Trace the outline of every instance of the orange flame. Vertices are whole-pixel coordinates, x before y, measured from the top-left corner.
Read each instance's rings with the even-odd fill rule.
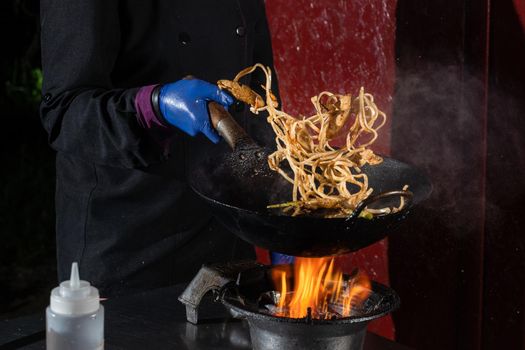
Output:
[[[277,305],[277,310],[274,314],[281,317],[300,318],[306,317],[310,308],[312,318],[327,319],[334,317],[346,317],[350,316],[352,308],[362,303],[370,293],[371,287],[369,279],[365,274],[360,272],[351,279],[346,279],[341,270],[334,268],[334,258],[296,258],[293,267],[293,274],[290,265],[275,266],[272,273],[274,284],[280,295]]]

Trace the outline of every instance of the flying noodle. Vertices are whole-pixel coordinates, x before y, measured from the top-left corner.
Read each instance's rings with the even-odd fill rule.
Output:
[[[292,202],[273,204],[267,208],[280,209],[295,216],[322,210],[325,217],[345,217],[351,214],[359,203],[365,199],[373,192],[373,188],[369,187],[367,175],[361,171],[361,167],[367,164],[374,165],[382,162],[382,158],[368,148],[378,139],[378,130],[385,125],[387,116],[375,105],[373,96],[361,88],[357,96],[335,94],[325,91],[311,98],[316,113],[308,117],[296,118],[279,109],[277,101],[271,90],[272,74],[270,68],[258,63],[239,72],[233,81],[222,80],[218,82],[219,87],[228,89],[237,98],[251,104],[250,110],[256,114],[263,111],[268,113],[267,120],[273,129],[277,148],[268,158],[269,167],[278,173],[292,184]],[[259,69],[264,73],[266,80],[263,87],[265,94],[263,103],[260,96],[239,82],[242,77],[255,71]],[[398,210],[404,206],[402,196],[399,208],[365,209],[362,214],[366,216],[376,215]],[[346,138],[343,147],[335,148],[329,142],[346,132]]]

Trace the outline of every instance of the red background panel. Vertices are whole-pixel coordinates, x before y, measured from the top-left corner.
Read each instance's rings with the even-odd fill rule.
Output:
[[[513,0],[514,5],[516,13],[518,17],[521,24],[522,30],[524,34],[525,32],[525,1],[521,0]]]
[[[312,1],[298,0],[294,1],[268,0],[266,4],[276,67],[284,110],[293,115],[310,115],[315,112],[309,98],[323,91],[357,94],[360,87],[373,94],[379,107],[390,115],[394,81],[395,64],[394,53],[395,23],[396,0],[374,0],[344,1],[328,0]],[[387,126],[382,132],[375,149],[384,153],[389,151],[390,138]]]

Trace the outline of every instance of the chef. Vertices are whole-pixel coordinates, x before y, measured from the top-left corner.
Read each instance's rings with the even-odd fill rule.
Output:
[[[147,0],[110,1],[102,0],[41,0],[41,37],[44,80],[41,119],[51,146],[56,152],[56,237],[59,280],[67,279],[72,261],[78,261],[82,277],[99,288],[103,296],[116,296],[190,280],[203,262],[226,261],[253,257],[253,248],[222,228],[190,189],[187,182],[189,166],[197,166],[205,153],[228,151],[224,143],[210,125],[206,102],[215,101],[229,109],[240,124],[263,146],[273,143],[271,129],[264,119],[251,116],[247,108],[216,87],[215,82],[220,79],[231,79],[242,69],[257,62],[273,67],[271,46],[263,0]],[[256,75],[243,82],[255,86],[261,84]]]

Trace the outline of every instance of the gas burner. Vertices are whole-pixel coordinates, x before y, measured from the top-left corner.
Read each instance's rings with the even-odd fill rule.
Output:
[[[400,301],[398,295],[390,288],[374,281],[370,282],[370,292],[365,300],[346,317],[331,317],[327,319],[313,318],[311,308],[304,317],[296,318],[276,316],[276,310],[271,309],[278,302],[280,295],[275,289],[271,274],[275,266],[267,266],[248,261],[229,264],[204,265],[179,298],[186,306],[187,322],[198,323],[198,306],[202,297],[211,290],[220,302],[229,310],[233,317],[246,320],[249,325],[252,344],[254,350],[279,349],[362,349],[367,326],[370,321],[388,314],[399,306]],[[337,304],[331,306],[337,311]]]

